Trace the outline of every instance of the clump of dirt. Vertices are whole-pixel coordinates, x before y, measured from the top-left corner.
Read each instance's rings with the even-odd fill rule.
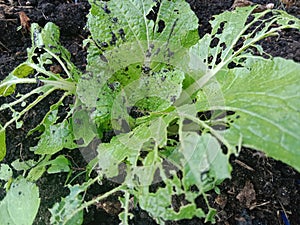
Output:
[[[238,158],[232,157],[231,160],[233,167],[232,179],[224,181],[220,187],[221,192],[218,196],[215,192],[209,193],[209,199],[212,205],[218,210],[217,217],[217,224],[228,224],[247,225],[256,224],[264,225],[271,224],[282,225],[282,211],[286,214],[291,224],[300,224],[300,213],[298,209],[300,204],[300,174],[287,165],[269,158],[258,152],[244,148]],[[86,0],[73,1],[69,0],[60,1],[52,0],[30,0],[26,1],[22,0],[0,0],[0,28],[1,32],[0,41],[0,81],[18,65],[26,60],[26,50],[31,44],[30,35],[25,25],[20,31],[17,27],[21,26],[20,13],[30,18],[29,24],[35,22],[43,26],[48,22],[53,22],[59,26],[61,31],[61,43],[72,53],[72,61],[84,72],[86,63],[86,51],[82,45],[82,40],[88,37],[88,32],[85,28],[89,5]],[[26,159],[32,156],[29,148],[35,140],[26,136],[28,129],[33,127],[36,122],[40,120],[55,97],[54,95],[44,102],[42,106],[27,115],[28,120],[26,126],[23,130],[9,129],[7,135],[8,154],[3,163],[10,163],[20,157]],[[67,178],[67,174],[44,175],[38,182],[42,202],[34,224],[49,224],[50,213],[48,209],[63,196],[67,195],[68,191],[64,184]],[[266,39],[261,44],[268,54],[294,60],[300,63],[300,32],[293,30],[279,32],[278,36]],[[231,8],[233,0],[187,0],[199,19],[199,33],[201,37],[212,29],[208,22],[213,16]],[[113,205],[113,200],[109,200],[98,207],[93,205],[85,215],[84,224],[92,225],[119,224],[118,216],[103,205]],[[80,174],[86,165],[84,160],[78,150],[62,152],[73,162],[75,174]],[[131,222],[133,224],[156,224],[147,213],[138,208],[133,208],[132,212],[135,216]],[[86,199],[91,199],[95,196],[113,188],[115,184],[106,181],[103,186],[93,185],[86,195]],[[165,224],[174,225],[180,225],[204,224],[203,220],[195,218],[191,220],[169,221]],[[300,19],[300,8],[297,4],[285,10]],[[257,0],[252,2],[264,4],[273,2],[276,7],[282,7],[277,0]],[[85,178],[83,174],[76,178],[75,182],[82,183]],[[0,114],[0,122],[7,120],[8,115]],[[4,195],[4,191],[0,188],[0,200]],[[0,99],[1,105],[5,99]]]

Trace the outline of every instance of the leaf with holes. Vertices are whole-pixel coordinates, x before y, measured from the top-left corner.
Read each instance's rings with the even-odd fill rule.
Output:
[[[226,117],[224,122],[229,124],[229,129],[219,132],[228,140],[235,145],[241,137],[243,146],[250,147],[264,152],[269,156],[282,161],[292,166],[300,172],[300,152],[298,146],[300,146],[300,114],[299,110],[300,100],[299,96],[300,90],[300,77],[299,75],[300,65],[290,60],[286,60],[281,58],[275,58],[267,60],[263,59],[256,61],[251,60],[247,63],[247,67],[230,69],[217,74],[214,83],[218,83],[222,88],[218,90],[224,95],[224,103],[217,105],[221,102],[216,102],[212,105],[207,96],[210,95],[212,87],[217,86],[212,83],[203,88],[198,97],[202,105],[204,110],[224,110],[236,112]]]
[[[18,224],[30,225],[32,224],[36,215],[37,214],[40,202],[38,187],[34,184],[29,182],[25,179],[20,177],[12,182],[9,190],[4,198],[0,203],[0,224],[5,224],[20,225]]]

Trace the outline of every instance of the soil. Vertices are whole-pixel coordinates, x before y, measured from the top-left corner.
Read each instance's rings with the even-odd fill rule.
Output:
[[[210,193],[209,199],[214,207],[218,210],[217,219],[217,224],[258,225],[265,225],[269,224],[278,225],[284,224],[282,217],[284,211],[292,225],[300,224],[300,174],[285,164],[266,157],[261,153],[250,149],[242,149],[241,153],[238,158],[231,157],[233,169],[232,178],[225,181],[220,187],[221,194]],[[72,61],[84,72],[86,63],[86,51],[82,45],[82,40],[88,36],[88,32],[85,28],[86,18],[89,8],[88,2],[83,0],[76,1],[36,0],[0,0],[0,80],[4,79],[7,74],[26,59],[26,48],[31,45],[30,35],[25,27],[18,31],[18,27],[21,25],[19,16],[21,11],[30,18],[30,22],[36,22],[42,26],[47,22],[51,21],[58,25],[61,31],[61,43],[72,53]],[[12,127],[8,130],[7,139],[8,151],[3,163],[10,163],[20,157],[24,160],[34,157],[29,148],[37,141],[32,137],[26,137],[27,131],[37,125],[51,104],[57,97],[52,95],[30,114],[26,115],[25,126],[21,130],[17,130]],[[64,184],[68,174],[45,175],[37,183],[40,189],[41,205],[34,224],[49,224],[50,213],[48,209],[62,197],[68,195],[68,191]],[[262,42],[265,51],[273,56],[278,56],[300,62],[300,32],[293,30],[281,31],[279,36],[270,38]],[[209,21],[214,14],[218,14],[232,7],[233,0],[188,0],[192,9],[199,18],[199,33],[201,37],[210,30]],[[113,211],[115,199],[111,198],[97,207],[93,206],[85,214],[84,224],[94,225],[111,224],[119,224],[118,218]],[[73,162],[75,174],[79,174],[86,165],[84,160],[79,152],[75,150],[63,153]],[[157,224],[143,211],[137,208],[132,210],[135,216],[131,224]],[[86,198],[89,199],[112,188],[115,184],[106,181],[102,187],[95,185],[86,193]],[[196,224],[204,224],[203,220],[195,218],[191,220],[166,222],[170,225],[181,224],[189,225]],[[285,9],[288,13],[300,18],[300,5],[298,0],[295,5]],[[256,0],[255,2],[263,4],[268,3],[274,3],[276,7],[281,7],[277,0]],[[8,121],[9,115],[2,112],[0,116],[0,122]],[[76,182],[84,182],[84,175],[80,175],[76,178]],[[0,188],[0,200],[4,195],[4,190]],[[4,103],[4,99],[0,99],[0,104]]]

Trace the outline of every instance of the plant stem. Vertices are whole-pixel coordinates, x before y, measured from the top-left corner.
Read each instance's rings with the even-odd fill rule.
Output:
[[[75,82],[67,81],[63,79],[59,79],[53,80],[45,79],[41,78],[40,81],[44,83],[44,85],[50,85],[56,88],[56,89],[60,89],[72,92],[73,93],[75,92],[76,86]],[[33,78],[19,78],[15,80],[10,80],[0,84],[0,88],[2,88],[8,86],[19,84],[35,84],[38,82],[37,79]]]
[[[66,81],[62,79],[63,80],[56,80],[56,81],[44,79],[40,79],[40,81],[44,83],[46,85],[51,85],[57,89],[59,89],[71,92],[71,93],[75,93],[76,87],[76,86],[75,82]]]
[[[44,88],[45,90],[45,87],[39,87],[24,95],[20,98],[10,103],[1,105],[0,110],[1,111],[16,105],[17,104],[22,102],[29,97],[34,94],[37,94],[43,91]]]
[[[47,96],[53,92],[53,91],[57,89],[56,88],[52,88],[50,89],[42,95],[37,97],[35,100],[24,109],[20,112],[19,112],[17,116],[15,116],[9,121],[5,124],[1,130],[2,130],[6,129],[9,125],[21,118],[21,116],[22,116],[28,111],[36,105]]]
[[[124,213],[124,225],[128,225],[129,209],[129,199],[130,195],[128,191],[125,191],[125,198]]]
[[[66,225],[69,220],[78,213],[84,209],[96,203],[97,202],[102,200],[106,198],[116,192],[126,189],[126,187],[121,185],[105,193],[104,194],[97,197],[96,198],[84,203],[85,204],[83,204],[69,215],[67,219],[63,223],[63,225]]]
[[[46,48],[43,49],[48,52],[51,56],[57,60],[63,69],[66,73],[69,78],[73,78],[72,77],[70,73],[63,62],[62,61],[59,57],[50,51]]]

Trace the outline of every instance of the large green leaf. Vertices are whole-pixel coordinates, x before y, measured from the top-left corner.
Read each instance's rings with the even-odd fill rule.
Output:
[[[197,28],[198,26],[196,15],[190,10],[189,4],[182,0],[170,1],[165,0],[158,2],[151,0],[131,0],[125,1],[111,0],[113,1],[106,2],[90,1],[91,7],[92,7],[89,15],[88,26],[91,32],[93,39],[103,45],[105,41],[109,46],[119,45],[125,42],[133,42],[141,47],[144,45],[143,41],[145,41],[149,44],[154,40],[162,42],[166,44],[170,41],[178,46],[190,46],[198,40]],[[145,54],[147,49],[144,49]]]
[[[132,94],[126,97],[133,100],[132,95],[137,96],[145,96],[147,89],[150,96],[154,90],[156,97],[147,96],[148,100],[137,102],[138,105],[148,109],[160,109],[164,108],[180,94],[182,82],[178,82],[178,76],[182,80],[184,80],[180,71],[173,71],[173,65],[182,62],[182,54],[186,52],[188,47],[195,43],[199,39],[197,31],[198,25],[196,16],[190,9],[189,5],[184,1],[165,1],[157,2],[150,0],[144,0],[140,1],[132,0],[119,2],[114,0],[107,2],[90,1],[91,5],[91,9],[88,18],[88,26],[91,32],[91,36],[93,40],[89,42],[87,73],[79,82],[77,89],[78,95],[83,104],[90,108],[96,107],[96,111],[92,114],[101,122],[108,120],[113,104],[120,104],[115,102],[115,97],[119,94],[120,90],[129,84],[135,82],[140,84],[140,88],[135,88]],[[164,83],[167,88],[162,85],[152,86],[152,82]],[[168,89],[176,93],[167,95],[164,91]],[[148,87],[141,87],[144,83],[149,83]],[[131,108],[136,102],[126,106]],[[166,67],[167,64],[172,66]]]
[[[199,100],[203,107],[203,110],[227,110],[235,112],[235,114],[227,117],[226,123],[230,124],[229,129],[221,132],[227,140],[233,144],[237,144],[239,139],[242,138],[242,145],[263,151],[269,156],[282,161],[292,166],[300,172],[300,119],[300,113],[299,109],[300,103],[300,78],[299,74],[300,68],[300,64],[292,61],[279,58],[268,60],[262,58],[259,60],[247,60],[247,67],[222,71],[216,75],[216,80],[202,89],[199,93]],[[224,102],[212,102],[209,98],[217,82],[220,88],[214,90],[221,93],[224,98]]]
[[[33,222],[38,210],[40,202],[38,187],[34,184],[29,182],[23,178],[21,176],[11,184],[10,188],[5,197],[0,203],[0,224],[5,225],[31,225]]]

